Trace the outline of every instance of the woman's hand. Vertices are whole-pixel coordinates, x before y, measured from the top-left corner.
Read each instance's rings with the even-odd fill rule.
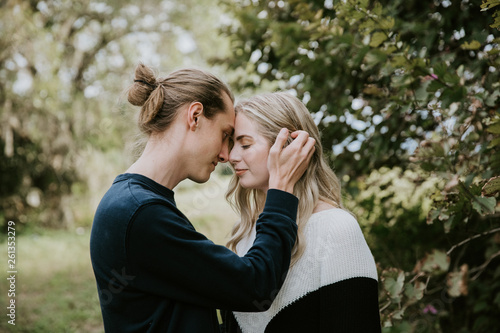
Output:
[[[301,177],[305,171],[315,150],[315,139],[311,138],[307,132],[303,131],[296,131],[290,134],[293,140],[289,145],[284,148],[288,138],[289,132],[287,129],[283,128],[278,135],[274,144],[270,150],[268,161],[269,179],[269,188],[279,189],[293,194],[293,189],[295,184]]]

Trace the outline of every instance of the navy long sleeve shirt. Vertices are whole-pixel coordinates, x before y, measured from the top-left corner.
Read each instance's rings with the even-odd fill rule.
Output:
[[[219,332],[215,308],[239,311],[266,311],[284,281],[290,262],[290,254],[296,238],[297,227],[295,223],[298,203],[297,197],[279,190],[268,190],[266,206],[257,223],[257,236],[253,246],[243,258],[223,246],[217,245],[198,232],[184,215],[176,207],[173,191],[144,176],[136,174],[123,174],[118,176],[99,204],[93,222],[90,244],[91,259],[96,279],[105,330],[109,332]]]

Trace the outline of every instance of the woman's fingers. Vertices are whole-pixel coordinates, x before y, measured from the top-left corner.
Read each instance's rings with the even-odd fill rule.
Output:
[[[293,192],[293,187],[300,178],[306,169],[315,150],[315,140],[309,137],[308,133],[304,131],[296,131],[290,134],[293,140],[288,146],[284,147],[288,139],[289,131],[283,128],[278,135],[274,144],[271,148],[268,163],[268,168],[270,172],[270,179],[269,184],[271,188],[283,189],[291,193]]]
[[[271,146],[270,153],[280,154],[278,153],[280,153],[288,138],[289,133],[288,129],[284,128],[282,128],[278,134],[278,136],[276,138],[275,142],[272,147]]]
[[[290,134],[290,136],[294,139],[291,144],[296,143],[294,144],[300,147],[305,145],[306,144],[309,137],[309,135],[307,132],[300,130],[299,131],[295,131]]]
[[[308,151],[307,161],[307,165],[308,164],[312,157],[316,149],[315,144],[316,146],[316,140],[313,138],[309,137],[307,142],[303,149],[306,151]]]

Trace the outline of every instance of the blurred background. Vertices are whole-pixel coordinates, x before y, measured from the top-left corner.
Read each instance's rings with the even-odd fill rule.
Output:
[[[384,332],[496,332],[500,326],[500,106],[500,0],[377,0],[304,0],[272,1],[244,0],[44,1],[0,0],[0,214],[2,251],[7,258],[8,222],[14,221],[16,232],[16,326],[10,325],[4,313],[0,332],[103,332],[102,320],[87,246],[95,208],[114,178],[132,163],[140,150],[141,137],[136,127],[137,110],[127,104],[125,92],[132,81],[135,66],[141,61],[164,75],[183,66],[211,70],[230,85],[237,98],[263,91],[287,90],[299,97],[307,106],[320,129],[327,159],[342,182],[345,205],[356,215],[379,266],[381,319]],[[237,217],[224,198],[231,170],[221,165],[206,185],[183,182],[175,189],[177,202],[199,231],[223,245]],[[2,305],[8,306],[7,264],[0,271]]]

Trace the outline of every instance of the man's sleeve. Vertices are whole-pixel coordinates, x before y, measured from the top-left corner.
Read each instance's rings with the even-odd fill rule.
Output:
[[[179,301],[206,307],[211,307],[241,311],[266,311],[283,283],[290,264],[291,251],[295,242],[297,230],[296,219],[298,201],[296,197],[286,192],[269,189],[264,210],[257,221],[257,235],[253,246],[244,257],[240,257],[225,247],[217,245],[195,230],[183,215],[170,208],[158,203],[145,206],[135,217],[128,231],[127,258],[130,270],[135,277],[131,286],[142,291]]]

